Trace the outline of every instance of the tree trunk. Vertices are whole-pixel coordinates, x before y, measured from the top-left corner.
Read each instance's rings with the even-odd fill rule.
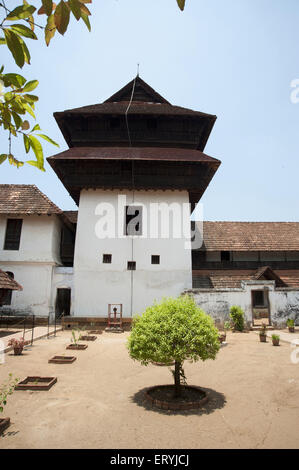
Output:
[[[177,361],[175,361],[175,369],[174,376],[175,390],[175,394],[174,392],[175,397],[180,397],[181,395],[181,386],[180,373],[181,363]]]

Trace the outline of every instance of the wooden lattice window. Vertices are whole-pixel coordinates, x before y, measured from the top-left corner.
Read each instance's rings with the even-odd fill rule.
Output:
[[[19,250],[21,233],[22,229],[22,224],[23,220],[21,219],[7,219],[6,233],[5,235],[4,250]]]
[[[151,258],[151,264],[160,264],[160,255],[152,255]]]

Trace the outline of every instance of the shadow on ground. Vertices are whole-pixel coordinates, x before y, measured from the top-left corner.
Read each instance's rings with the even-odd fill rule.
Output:
[[[161,414],[168,415],[182,415],[186,416],[191,415],[199,415],[210,414],[214,412],[215,410],[223,408],[226,403],[225,395],[210,388],[199,387],[208,394],[209,399],[207,403],[200,408],[192,410],[164,410],[150,404],[145,397],[145,393],[148,388],[144,388],[140,390],[130,397],[132,402],[145,409],[149,411],[153,411]]]

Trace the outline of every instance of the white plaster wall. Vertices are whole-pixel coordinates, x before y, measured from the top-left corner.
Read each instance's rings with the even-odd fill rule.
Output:
[[[62,288],[67,288],[71,289],[71,305],[70,314],[73,315],[74,311],[74,272],[73,267],[57,267],[59,266],[53,268],[52,288],[51,299],[51,304],[54,308],[53,313],[54,313],[57,293],[57,289]]]
[[[10,306],[6,306],[0,307],[0,313],[10,310],[16,314],[32,314],[40,316],[48,316],[49,312],[54,308],[51,304],[51,290],[53,265],[46,263],[26,263],[0,262],[0,270],[13,272],[16,280],[22,285],[23,289],[22,291],[13,291],[12,296],[12,301]]]
[[[288,318],[294,318],[299,325],[299,290],[283,289],[275,289],[274,285],[274,281],[244,281],[241,289],[224,289],[220,290],[214,289],[192,289],[187,291],[188,294],[192,294],[196,302],[204,311],[210,315],[217,321],[222,323],[229,318],[229,310],[232,305],[238,305],[244,310],[246,322],[252,323],[251,290],[266,288],[269,293],[270,315],[272,324],[279,326],[285,326],[285,323]]]
[[[132,192],[122,191],[85,190],[81,192],[79,210],[74,262],[75,316],[107,316],[108,303],[123,303],[123,317],[129,317],[133,314],[140,313],[156,299],[160,300],[163,296],[179,296],[183,289],[192,287],[191,253],[190,249],[185,249],[186,240],[182,237],[177,239],[161,238],[156,239],[133,237],[133,245],[131,236],[111,238],[100,239],[96,237],[95,229],[96,223],[100,220],[100,216],[95,213],[97,205],[104,202],[109,203],[116,208],[118,204],[118,195],[126,196],[126,202],[122,201],[119,216],[121,230],[123,235],[124,207],[133,203]],[[187,191],[135,191],[134,204],[138,205],[142,204],[148,212],[150,203],[178,203],[180,208],[184,203],[189,203]],[[182,217],[182,225],[190,231],[190,212]],[[102,264],[102,254],[112,254],[112,264]],[[160,265],[151,265],[151,255],[160,255]],[[127,261],[136,261],[136,271],[127,271]],[[147,228],[143,223],[143,232]]]
[[[19,250],[3,250],[4,245],[6,228],[6,221],[8,217],[0,215],[0,262],[4,262],[8,261],[13,262],[51,262],[56,263],[60,262],[59,255],[59,238],[60,222],[55,215],[51,216],[35,216],[37,215],[19,217],[23,219]]]

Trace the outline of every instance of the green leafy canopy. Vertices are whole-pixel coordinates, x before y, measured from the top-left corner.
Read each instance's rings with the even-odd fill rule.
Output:
[[[218,332],[211,317],[204,313],[196,304],[192,297],[186,295],[176,299],[172,298],[164,298],[161,303],[156,303],[152,306],[148,307],[142,315],[134,318],[132,327],[132,331],[128,341],[129,356],[145,365],[152,361],[170,364],[173,360],[181,363],[185,360],[197,361],[200,359],[204,361],[208,359],[215,359],[219,348]]]

